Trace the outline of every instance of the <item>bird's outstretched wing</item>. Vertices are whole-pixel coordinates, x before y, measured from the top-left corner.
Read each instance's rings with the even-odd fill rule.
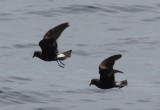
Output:
[[[123,55],[117,54],[119,55],[114,55],[108,58],[107,58],[101,62],[99,66],[99,70],[108,69],[113,69],[114,64],[116,60],[120,59],[122,56]]]
[[[58,53],[57,44],[57,42],[56,41],[64,30],[64,29],[68,27],[69,25],[68,23],[64,23],[62,24],[61,24],[51,29],[45,34],[43,39],[39,42],[39,46],[41,47],[43,55],[44,54],[46,55],[44,56],[52,57],[56,57]]]
[[[45,34],[43,39],[45,40],[49,40],[49,39],[53,41],[56,41],[64,30],[64,29],[68,27],[70,25],[68,23],[64,23],[62,24],[61,24],[51,29]]]
[[[122,55],[118,54],[119,55],[114,55],[102,61],[99,66],[100,80],[101,81],[107,83],[113,83],[115,81],[115,77],[114,73],[113,68],[115,61],[119,59],[119,57],[120,59]]]

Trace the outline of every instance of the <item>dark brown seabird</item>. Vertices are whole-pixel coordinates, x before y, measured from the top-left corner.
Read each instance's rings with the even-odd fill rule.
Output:
[[[108,89],[116,87],[121,88],[125,86],[127,86],[127,80],[121,81],[119,82],[115,81],[115,73],[122,73],[124,72],[114,69],[113,68],[115,61],[119,59],[119,57],[120,59],[122,55],[118,54],[119,55],[114,55],[108,58],[101,62],[100,66],[99,64],[99,69],[100,79],[92,79],[90,85],[92,85],[92,84],[98,87],[99,88],[104,89]]]
[[[57,40],[61,34],[64,30],[64,29],[68,27],[69,25],[68,23],[65,23],[61,24],[51,29],[44,35],[43,39],[39,42],[39,46],[41,47],[42,51],[35,51],[33,56],[34,57],[32,58],[37,57],[45,61],[57,61],[58,65],[63,68],[64,68],[65,63],[64,65],[61,61],[61,60],[65,60],[67,58],[71,57],[72,50],[67,51],[63,53],[58,53],[57,44]]]

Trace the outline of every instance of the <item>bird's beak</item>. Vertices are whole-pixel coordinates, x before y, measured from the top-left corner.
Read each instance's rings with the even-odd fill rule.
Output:
[[[34,58],[34,55],[31,57]]]
[[[91,83],[88,85],[91,86],[93,84]]]

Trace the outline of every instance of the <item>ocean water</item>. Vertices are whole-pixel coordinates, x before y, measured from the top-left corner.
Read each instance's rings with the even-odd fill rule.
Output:
[[[159,69],[160,61],[159,57],[160,53],[160,0],[136,0],[132,1],[124,0],[93,0],[95,1],[85,0],[31,0],[0,0],[0,54],[0,110],[160,110],[160,67]],[[53,27],[64,22],[69,22],[70,26],[64,31],[59,39],[58,39],[59,51],[62,52],[72,49],[73,50],[72,57],[64,61],[66,65],[64,69],[59,67],[56,62],[45,62],[37,58],[32,59],[33,52],[36,50],[41,50],[38,44],[48,30]],[[114,54],[122,54],[123,57],[117,61],[114,67],[124,72],[126,74],[116,74],[116,80],[119,81],[127,79],[128,81],[128,86],[121,89],[116,88],[105,90],[101,90],[94,86],[89,87],[90,79],[99,77],[98,70],[98,66],[102,60]]]

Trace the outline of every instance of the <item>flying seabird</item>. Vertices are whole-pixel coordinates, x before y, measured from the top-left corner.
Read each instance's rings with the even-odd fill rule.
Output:
[[[102,61],[100,65],[99,64],[99,69],[100,79],[92,79],[90,85],[94,85],[98,87],[99,88],[104,89],[108,89],[116,87],[121,88],[125,86],[127,86],[127,80],[124,80],[119,82],[115,81],[115,73],[122,73],[124,72],[114,69],[113,68],[115,61],[122,57],[122,55],[118,54],[119,55],[114,55]]]
[[[40,46],[42,51],[35,51],[33,56],[34,57],[32,58],[37,57],[45,61],[57,61],[58,65],[63,68],[64,68],[65,64],[61,62],[61,60],[65,60],[67,58],[71,57],[72,50],[67,51],[63,53],[59,53],[58,51],[57,40],[61,34],[64,30],[64,29],[68,27],[69,25],[68,23],[64,23],[62,24],[61,24],[51,29],[44,35],[43,39],[39,42],[39,46]]]

